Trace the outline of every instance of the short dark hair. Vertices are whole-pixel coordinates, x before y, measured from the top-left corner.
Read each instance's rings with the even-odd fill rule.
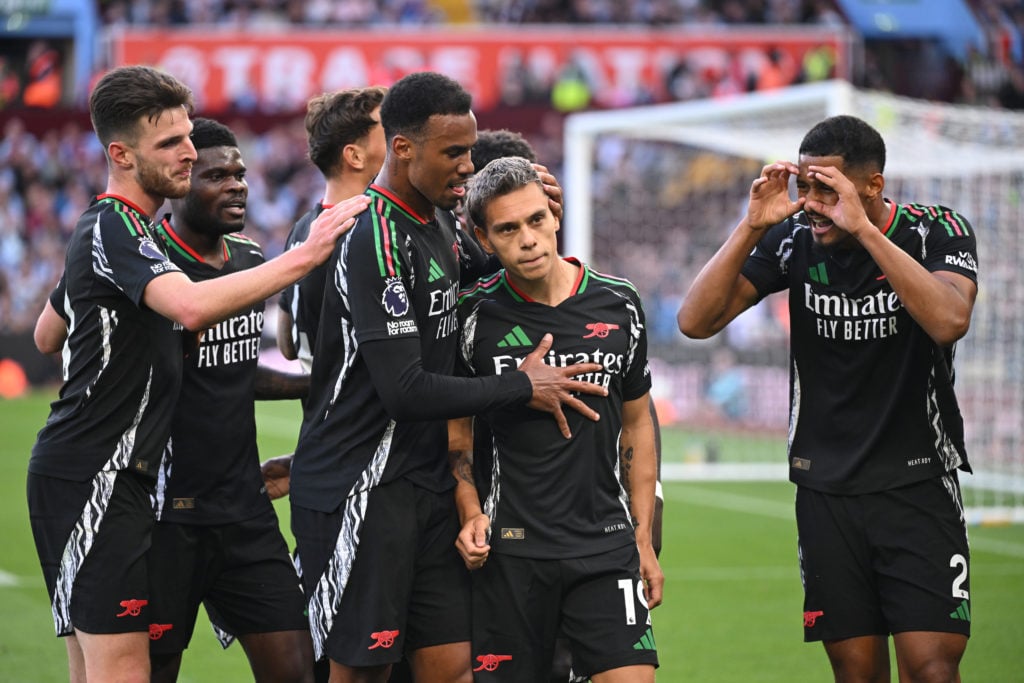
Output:
[[[391,86],[383,101],[380,114],[386,137],[390,141],[397,133],[414,139],[423,129],[432,115],[463,115],[471,113],[472,97],[458,82],[444,75],[433,72],[418,72],[406,76]]]
[[[466,201],[466,208],[474,225],[486,230],[485,215],[487,205],[497,197],[503,196],[535,182],[543,191],[543,185],[530,160],[522,157],[511,156],[494,159],[476,173],[470,181]]]
[[[304,123],[307,134],[309,158],[325,177],[330,177],[340,164],[340,154],[345,146],[356,142],[368,134],[378,124],[370,114],[381,105],[387,89],[381,86],[370,86],[319,95],[309,100]]]
[[[473,164],[476,169],[481,169],[494,159],[512,156],[523,157],[536,164],[537,159],[536,153],[530,144],[521,134],[505,129],[498,130],[485,130],[479,131],[477,141],[472,148],[471,155]]]
[[[805,136],[800,145],[799,152],[800,156],[840,156],[847,167],[866,168],[883,173],[886,159],[885,143],[878,131],[861,119],[848,115],[839,115],[825,119],[814,126]]]
[[[193,110],[193,93],[187,86],[169,74],[148,66],[134,65],[116,68],[105,74],[96,85],[90,97],[90,116],[94,130],[105,148],[116,139],[122,139],[131,144],[137,141],[139,133],[139,123],[142,116],[151,122],[168,109],[183,107],[190,116]]]
[[[193,119],[193,127],[190,137],[196,150],[200,150],[215,147],[238,147],[237,139],[231,130],[226,126],[212,119],[200,117]]]

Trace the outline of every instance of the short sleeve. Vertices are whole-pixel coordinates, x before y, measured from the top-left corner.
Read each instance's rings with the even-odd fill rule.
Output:
[[[975,233],[968,221],[953,210],[941,206],[929,207],[935,215],[926,237],[923,264],[930,272],[946,271],[958,273],[977,283],[978,277],[978,268],[977,247]]]
[[[758,292],[760,298],[787,288],[789,283],[787,277],[791,250],[793,226],[790,219],[768,229],[746,260],[741,270],[741,274],[748,279]]]
[[[60,279],[49,296],[49,302],[53,309],[64,319],[66,323],[71,322],[66,307],[67,288],[66,281],[66,274],[62,273]]]
[[[170,260],[157,242],[147,230],[138,225],[138,220],[117,212],[106,212],[100,216],[92,237],[92,267],[95,275],[111,283],[137,305],[141,303],[145,287],[155,278],[169,272],[181,272],[180,268]]]
[[[627,305],[630,321],[630,332],[629,351],[623,381],[623,400],[633,400],[642,396],[650,390],[652,381],[648,358],[647,330],[645,316],[639,296],[634,296],[627,299]]]

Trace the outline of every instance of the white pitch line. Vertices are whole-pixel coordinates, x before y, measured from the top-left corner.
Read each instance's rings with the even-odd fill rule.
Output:
[[[972,550],[978,550],[994,554],[1003,555],[1016,558],[1024,558],[1024,544],[1011,541],[1005,541],[987,538],[980,538],[969,530],[969,544]]]
[[[723,582],[777,581],[799,581],[799,569],[794,557],[794,565],[789,567],[767,566],[697,567],[668,569],[664,569],[665,579],[676,580],[711,582],[719,581]]]
[[[796,522],[793,503],[781,503],[760,498],[687,485],[683,491],[674,487],[665,489],[667,500],[687,503],[786,520]],[[1024,558],[1024,543],[980,537],[978,533],[973,533],[969,530],[970,547],[980,551],[1016,558]]]
[[[666,499],[758,515],[795,522],[793,503],[783,503],[756,497],[748,496],[692,486],[686,486],[684,491],[674,488],[666,489]]]
[[[0,569],[0,587],[18,587],[21,583],[21,579],[15,575]]]

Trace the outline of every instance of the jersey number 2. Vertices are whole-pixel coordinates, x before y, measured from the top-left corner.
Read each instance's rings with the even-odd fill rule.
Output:
[[[960,567],[960,572],[954,580],[952,584],[952,595],[954,598],[969,599],[969,592],[961,587],[967,581],[968,571],[968,567],[966,558],[960,554],[954,554],[950,560],[949,567]]]

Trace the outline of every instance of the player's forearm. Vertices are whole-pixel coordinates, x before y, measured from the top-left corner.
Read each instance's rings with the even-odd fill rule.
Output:
[[[429,372],[423,369],[420,357],[419,340],[414,338],[374,341],[363,344],[360,348],[376,389],[390,416],[397,420],[423,420],[455,418],[482,413],[497,408],[524,404],[531,398],[532,390],[529,379],[524,373],[516,372],[496,376],[465,378]]]
[[[312,270],[317,264],[314,258],[316,252],[302,245],[254,268],[199,282],[193,282],[181,272],[169,272],[151,280],[144,290],[143,301],[151,309],[191,330],[202,330],[263,301]]]
[[[210,280],[194,283],[197,288],[195,298],[200,307],[201,320],[198,328],[186,325],[190,329],[197,329],[215,324],[235,313],[265,300],[301,278],[317,266],[317,261],[309,250],[297,247],[257,267]]]
[[[745,218],[733,231],[723,245],[701,270],[690,287],[677,314],[678,327],[683,334],[692,338],[707,338],[717,333],[737,314],[753,303],[741,285],[745,282],[740,273],[746,259],[764,233],[750,229]]]
[[[660,487],[656,486],[656,491],[654,513],[652,529],[652,544],[656,557],[660,556],[662,546],[663,528],[664,506],[664,500],[662,495],[660,495]]]
[[[635,531],[638,543],[653,544],[653,529],[655,509],[656,469],[653,451],[650,451],[650,457],[634,458],[633,470],[631,475],[630,510],[636,524]]]
[[[257,400],[277,400],[300,399],[308,395],[310,380],[309,375],[282,372],[259,364],[257,368],[254,393]]]
[[[278,349],[285,358],[289,360],[294,360],[298,357],[296,346],[292,336],[292,327],[293,323],[292,316],[283,310],[278,310],[278,316],[276,340]]]
[[[474,465],[473,440],[473,418],[465,417],[448,420],[448,460],[452,475],[456,481],[455,500],[461,526],[474,516],[482,514],[478,492],[476,487],[473,469]]]
[[[479,496],[475,485],[460,481],[456,486],[454,494],[460,525],[464,525],[470,519],[483,513],[479,500]]]
[[[635,529],[638,543],[653,544],[652,532],[655,508],[655,494],[657,478],[657,459],[655,453],[653,427],[648,417],[645,425],[643,420],[638,420],[639,424],[623,426],[620,441],[620,463],[623,483],[630,500],[630,510],[636,525]]]
[[[907,311],[932,339],[941,346],[951,346],[968,332],[977,287],[966,277],[952,273],[931,273],[909,254],[897,246],[876,228],[858,233],[858,238],[887,278],[893,290]]]
[[[482,514],[479,496],[473,476],[473,454],[471,450],[457,450],[448,452],[448,457],[453,477],[457,480],[454,492],[456,507],[459,515],[460,525],[464,525],[470,518]]]

